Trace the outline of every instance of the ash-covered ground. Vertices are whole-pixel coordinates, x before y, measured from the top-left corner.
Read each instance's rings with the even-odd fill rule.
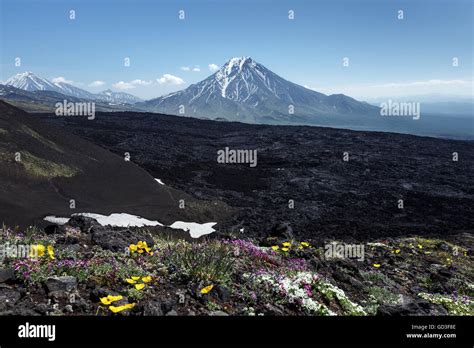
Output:
[[[223,201],[236,209],[231,220],[220,221],[216,228],[221,232],[238,232],[243,228],[246,235],[265,236],[280,223],[288,223],[299,238],[360,240],[411,235],[446,235],[466,232],[471,233],[474,229],[474,142],[449,140],[381,132],[367,132],[304,126],[271,126],[211,121],[165,115],[127,112],[123,113],[99,113],[93,121],[78,117],[62,117],[35,115],[47,120],[120,155],[129,152],[132,160],[171,187],[184,191],[201,200]],[[226,148],[237,150],[257,150],[257,165],[218,163],[217,152]]]

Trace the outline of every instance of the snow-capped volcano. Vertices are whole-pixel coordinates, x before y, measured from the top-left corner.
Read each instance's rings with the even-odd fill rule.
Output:
[[[14,87],[23,90],[31,92],[40,91],[51,91],[74,97],[81,99],[95,100],[104,101],[113,104],[123,104],[125,103],[132,104],[142,100],[141,99],[128,93],[120,92],[114,92],[110,90],[95,94],[63,81],[52,82],[35,74],[32,72],[23,72],[25,73],[20,73],[13,76],[4,82],[5,85]]]
[[[317,119],[339,116],[349,116],[362,115],[372,112],[376,109],[366,103],[362,103],[344,95],[328,96],[306,88],[291,82],[279,76],[249,57],[240,57],[231,59],[215,73],[199,83],[190,86],[184,90],[139,104],[156,112],[180,115],[184,105],[184,115],[200,117],[222,117],[232,120],[254,123],[281,122],[311,122]]]
[[[58,91],[59,87],[56,86],[51,82],[46,79],[40,77],[31,72],[23,72],[25,73],[20,73],[13,76],[4,82],[4,84],[28,91],[46,90],[53,91]]]
[[[265,94],[271,95],[279,99],[284,99],[289,96],[288,89],[290,82],[283,79],[249,57],[241,57],[231,59],[209,79],[206,80],[207,84],[213,87],[216,86],[222,97],[238,102],[250,103],[251,105],[253,101],[258,102],[257,94],[261,96]],[[292,98],[287,98],[290,103]]]

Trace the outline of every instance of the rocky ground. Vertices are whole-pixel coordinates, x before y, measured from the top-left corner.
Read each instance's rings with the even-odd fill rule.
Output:
[[[466,234],[435,239],[420,237],[401,237],[381,239],[363,243],[364,253],[358,257],[332,258],[326,253],[328,243],[310,239],[299,240],[284,225],[265,237],[244,239],[233,235],[222,236],[212,235],[200,240],[186,241],[165,228],[133,229],[103,227],[91,218],[75,216],[65,226],[50,226],[43,231],[35,228],[20,231],[4,227],[0,230],[3,260],[0,269],[0,315],[158,315],[174,316],[210,315],[214,316],[245,315],[474,315],[473,236]],[[27,257],[22,257],[17,245],[29,246]]]
[[[145,228],[115,228],[100,225],[93,219],[75,216],[64,226],[31,227],[26,229],[2,227],[0,246],[29,246],[27,255],[5,255],[0,267],[0,315],[385,315],[474,315],[473,296],[473,192],[474,146],[473,142],[445,140],[387,133],[363,132],[312,127],[261,126],[134,113],[98,114],[94,122],[78,118],[57,118],[37,115],[121,156],[128,151],[133,161],[167,186],[156,183],[160,189],[178,190],[186,195],[187,208],[180,215],[218,222],[216,232],[194,241],[188,233],[163,227]],[[225,148],[258,150],[258,165],[217,163],[217,151]],[[329,245],[354,246],[360,253],[336,257],[327,253]],[[225,206],[227,214],[216,214],[218,206]]]
[[[222,202],[236,210],[231,219],[219,220],[216,228],[223,233],[244,229],[244,236],[265,236],[280,223],[288,223],[299,238],[361,240],[414,235],[445,236],[449,234],[470,233],[474,232],[474,184],[472,176],[474,169],[474,143],[390,133],[354,131],[330,128],[289,126],[269,126],[210,121],[172,116],[128,112],[124,113],[99,113],[93,121],[78,117],[61,118],[36,115],[118,154],[130,153],[131,159],[167,185],[190,194],[196,199]],[[233,149],[256,149],[258,157],[257,167],[251,167],[247,164],[217,164],[217,151],[226,147]],[[453,153],[457,153],[457,161],[453,161]],[[344,162],[344,152],[349,157]],[[403,209],[398,205],[403,199]]]

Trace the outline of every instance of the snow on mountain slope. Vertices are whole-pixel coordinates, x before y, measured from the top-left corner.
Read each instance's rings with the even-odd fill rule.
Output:
[[[96,100],[104,101],[113,104],[125,104],[123,103],[132,104],[142,100],[141,99],[128,93],[120,92],[114,92],[110,90],[95,94],[82,89],[65,82],[52,82],[44,78],[40,77],[32,72],[25,72],[14,75],[3,84],[23,90],[31,92],[40,91],[51,91],[74,97],[81,99]]]
[[[109,89],[96,94],[95,93],[95,98],[104,101],[111,103],[125,104],[134,104],[134,103],[142,101],[143,100],[131,94],[123,92],[115,92]]]
[[[63,94],[76,97],[82,99],[92,99],[90,100],[96,99],[96,98],[95,94],[91,93],[80,88],[74,86],[70,84],[63,82],[55,82],[54,85],[59,88],[59,92]]]
[[[288,81],[274,73],[261,64],[248,57],[241,57],[231,59],[215,73],[204,80],[181,91],[177,92],[139,104],[140,106],[145,107],[152,111],[164,113],[179,114],[180,106],[184,106],[184,115],[199,117],[224,117],[230,120],[249,122],[304,122],[317,118],[328,118],[338,116],[353,116],[375,112],[374,107],[343,95],[327,96]]]
[[[31,72],[23,72],[25,73],[20,73],[13,76],[6,80],[4,84],[28,91],[44,90],[48,90],[55,91],[59,92],[60,88],[51,82],[46,79],[40,77]]]

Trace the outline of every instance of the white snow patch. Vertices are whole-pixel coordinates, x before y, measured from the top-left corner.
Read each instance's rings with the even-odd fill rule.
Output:
[[[131,227],[154,226],[164,226],[157,221],[152,221],[138,216],[125,213],[114,213],[108,216],[92,213],[79,213],[74,215],[81,215],[86,217],[90,217],[96,219],[102,226],[108,225],[120,227]]]
[[[59,225],[63,225],[67,223],[69,220],[69,218],[58,217],[54,216],[46,216],[43,220]]]
[[[155,179],[159,184],[164,185],[165,185],[161,179],[155,178]]]
[[[216,222],[212,222],[200,224],[198,223],[177,221],[168,227],[175,229],[181,229],[189,232],[191,237],[194,238],[198,238],[204,235],[206,235],[215,232],[215,229],[212,227],[217,224]]]
[[[157,221],[148,220],[139,216],[123,213],[114,213],[108,216],[94,213],[74,213],[73,215],[79,215],[96,219],[102,226],[109,225],[119,227],[132,227],[155,226],[165,226]],[[213,226],[217,224],[216,222],[211,222],[200,224],[201,223],[177,221],[167,227],[175,229],[181,229],[189,232],[192,238],[197,238],[215,232]],[[65,225],[69,220],[69,218],[50,216],[46,216],[43,220],[59,225]]]

